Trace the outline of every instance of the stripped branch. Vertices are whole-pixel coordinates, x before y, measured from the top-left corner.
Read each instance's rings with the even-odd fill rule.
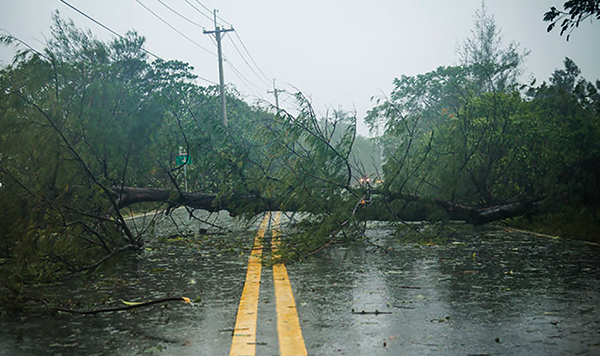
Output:
[[[189,298],[185,297],[167,297],[146,302],[134,303],[128,303],[124,306],[120,307],[107,308],[90,310],[77,310],[62,308],[54,308],[55,311],[59,312],[63,312],[76,314],[87,315],[109,312],[122,311],[143,307],[166,302],[175,301],[181,301],[193,305]]]

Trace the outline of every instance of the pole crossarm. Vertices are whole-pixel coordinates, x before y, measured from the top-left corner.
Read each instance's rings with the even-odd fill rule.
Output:
[[[277,89],[275,81],[275,79],[273,79],[273,91],[267,91],[267,93],[272,94],[274,94],[275,98],[277,114],[280,110],[279,103],[279,93],[287,91],[284,89]]]
[[[204,30],[203,33],[206,34],[213,34],[227,32],[235,31],[236,30],[232,28],[226,29],[221,29],[217,27],[217,29],[215,30]]]

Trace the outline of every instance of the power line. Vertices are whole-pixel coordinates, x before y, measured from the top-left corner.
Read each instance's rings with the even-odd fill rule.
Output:
[[[185,0],[186,2],[187,3],[195,9],[204,16],[211,20],[211,21],[214,19],[207,15],[193,5],[187,0]],[[214,13],[213,12],[212,10],[198,0],[195,1],[210,14]],[[233,27],[233,25],[221,17],[217,15],[217,19],[221,20],[221,22],[226,24],[230,26],[228,27]]]
[[[208,49],[199,44],[195,41],[173,26],[154,12],[140,1],[141,0],[136,0],[137,4],[138,3],[153,15],[173,30],[194,44],[208,53],[212,55],[216,55]]]
[[[231,26],[229,27],[233,27],[233,24],[232,24],[221,17],[217,15],[217,18],[223,22],[225,24]]]
[[[185,0],[185,2],[193,8],[199,13],[211,21],[213,21],[213,17],[212,19],[211,17],[200,10],[188,0]],[[203,5],[201,3],[201,5],[205,7],[210,14],[211,12],[211,11]]]
[[[204,28],[205,27],[191,20],[185,16],[181,14],[166,4],[162,1],[161,0],[157,0],[158,2],[171,11],[180,17],[184,19],[194,25],[200,28]]]
[[[277,89],[276,85],[276,81],[277,80],[273,79],[273,91],[268,91],[268,93],[273,93],[275,98],[276,108],[278,114],[280,112],[279,99],[279,93],[284,92],[285,92],[285,89]]]
[[[200,0],[196,0],[197,3],[201,6],[207,11],[210,13],[212,13],[212,10],[210,9],[199,1]],[[217,17],[218,19],[218,14]]]
[[[256,88],[261,91],[264,91],[264,87],[262,88],[248,80],[230,61],[225,58],[225,61],[227,64],[232,70],[240,79],[254,94],[262,99],[262,96],[255,92],[250,86],[254,86]]]
[[[80,14],[98,25],[119,38],[126,40],[126,38],[115,31],[111,29],[97,20],[93,18],[64,0],[58,0],[65,5],[69,7]],[[165,61],[163,58],[149,51],[142,47],[141,50],[157,59]],[[213,84],[217,84],[215,82],[206,78],[196,75],[200,79]]]
[[[203,4],[198,0],[195,1],[207,11],[210,13],[212,13],[212,12],[208,7]],[[217,15],[216,18],[220,20],[224,23],[228,25],[230,26],[228,27],[232,27],[234,26],[230,23],[226,21],[221,17]]]
[[[226,29],[221,28],[217,22],[217,10],[214,10],[214,22],[215,30],[204,30],[204,34],[214,34],[214,39],[211,35],[211,40],[217,45],[218,51],[218,58],[220,82],[220,86],[222,106],[222,122],[225,127],[228,125],[227,117],[226,102],[225,89],[223,65],[223,61],[225,61],[242,82],[256,96],[263,100],[250,86],[253,85],[260,89],[260,88],[251,82],[223,55],[221,42],[224,35],[228,32],[233,32],[234,28]],[[241,55],[238,48],[238,53]]]
[[[238,77],[245,86],[256,95],[258,94],[250,87],[250,83],[237,69],[233,64],[228,61],[226,61],[227,64],[230,68]]]
[[[236,30],[235,34],[244,49],[248,55],[250,59],[254,64],[258,70],[268,82],[269,78],[261,69],[256,62],[253,57],[250,53],[239,35],[237,31]]]
[[[247,88],[251,90],[257,97],[260,96],[249,85],[253,86],[261,91],[264,91],[264,87],[262,88],[257,85],[253,83],[241,73],[241,71],[237,69],[238,68],[233,65],[233,63],[227,56],[223,55],[223,61],[227,63],[227,64]],[[216,46],[216,42],[214,38],[211,38],[211,39]]]
[[[233,40],[231,40],[232,45],[233,45],[237,52],[248,67],[254,74],[257,78],[263,82],[264,84],[269,85],[269,83],[262,78],[253,68],[250,64],[245,58],[243,54],[242,54]]]
[[[262,70],[253,57],[237,31],[233,34],[235,34],[239,42],[252,63],[254,64],[255,70],[246,59],[244,54],[243,54],[235,43],[233,39],[231,39],[231,42],[238,53],[242,59],[258,79],[262,81],[265,85],[270,86],[271,84],[269,83],[270,79]],[[217,18],[227,24],[232,25],[221,17],[217,15]],[[197,0],[196,1],[207,10],[209,9]],[[258,74],[259,72],[262,76],[262,77]],[[258,88],[255,84],[254,86]]]
[[[245,51],[259,73],[258,73],[246,59],[244,54],[240,50],[232,38],[231,42],[237,52],[248,67],[260,81],[261,80],[265,85],[270,86],[269,79],[260,68],[246,47],[241,38],[235,30],[236,36]],[[234,67],[232,62],[228,58],[224,56],[225,59],[233,71],[250,90],[254,90],[248,85],[252,85],[262,91],[263,89],[249,81],[238,69]],[[206,18],[210,19],[210,17],[203,11],[192,4],[189,0],[185,0],[185,2]],[[215,29],[217,26],[216,19],[219,19],[223,22],[233,27],[232,24],[222,18],[213,12],[213,21],[215,21]],[[208,7],[198,0],[196,1],[205,11],[211,13],[212,11]],[[216,42],[211,36],[211,40],[216,44]],[[262,74],[262,77],[258,74]]]
[[[64,0],[58,0],[64,4],[90,20],[108,31],[112,34],[126,41],[125,37],[114,31],[108,27],[93,18],[77,8],[70,4]],[[162,58],[143,48],[141,48],[143,51],[152,56],[158,59],[162,59]]]
[[[249,80],[234,66],[232,62],[227,56],[223,55],[223,61],[227,63],[227,64],[246,87],[252,91],[255,95],[256,96],[260,96],[249,86],[251,85],[260,90],[260,91],[264,91],[264,89],[253,83]],[[210,38],[216,46],[217,44],[214,38]]]
[[[180,35],[211,55],[215,54],[192,39],[176,28],[145,5],[140,0],[136,0],[141,6]],[[58,0],[65,5],[109,32],[119,38],[126,40],[126,38],[110,28],[69,3],[65,0]],[[261,90],[263,89],[254,84],[249,80],[225,57],[227,63],[235,73],[250,90],[254,92],[250,85]],[[248,50],[241,38],[236,31],[236,36],[253,64],[261,75],[268,80],[268,78],[258,65]],[[232,39],[231,41],[236,50],[248,67],[263,83],[268,84],[263,78],[262,79],[250,64]],[[175,10],[160,0],[156,0],[162,5],[174,13],[197,27],[203,28],[205,27],[191,20]],[[198,12],[209,19],[211,18],[195,6],[188,0],[184,0]],[[164,59],[144,48],[141,48],[142,51],[156,58],[164,61]],[[200,76],[196,76],[202,80],[213,84],[217,84],[216,82]],[[197,0],[196,1],[201,7],[210,12],[210,9]],[[231,25],[231,24],[219,16],[215,17],[225,23]],[[262,98],[259,94],[257,96]]]
[[[210,55],[216,55],[208,49],[199,44],[195,41],[176,28],[150,9],[139,0],[136,0],[139,4],[156,17],[161,21],[171,28],[173,30],[194,44],[208,53],[212,54]]]
[[[242,47],[247,54],[254,66],[258,71],[258,73],[246,59],[244,54],[240,50],[233,39],[230,39],[232,44],[239,55],[256,77],[266,85],[270,87],[269,78],[261,69],[256,62],[244,43],[239,34],[235,31],[234,33]],[[241,74],[241,72],[236,68],[232,68],[240,77],[246,84],[250,84],[257,88],[262,89],[255,85]],[[198,0],[195,1],[202,6],[205,10],[210,12],[210,9]],[[223,22],[231,26],[233,25],[216,14],[216,18],[220,19]],[[225,57],[225,58],[230,66],[234,65]],[[207,16],[201,10],[195,9],[205,16]],[[189,4],[189,0],[185,0],[188,4]]]

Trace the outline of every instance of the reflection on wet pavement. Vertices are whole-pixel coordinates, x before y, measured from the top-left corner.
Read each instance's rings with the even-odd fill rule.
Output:
[[[294,264],[289,276],[296,284],[299,309],[305,335],[311,355],[531,355],[600,354],[600,270],[599,265],[600,247],[572,241],[556,240],[492,228],[469,229],[445,246],[425,246],[401,243],[384,230],[370,230],[371,238],[385,246],[388,252],[357,247],[331,249],[308,263]]]

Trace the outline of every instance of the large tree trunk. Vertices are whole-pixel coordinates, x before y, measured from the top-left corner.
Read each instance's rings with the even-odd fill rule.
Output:
[[[116,194],[117,208],[120,209],[139,203],[146,202],[159,202],[168,204],[167,212],[179,206],[187,206],[195,209],[199,209],[214,212],[225,210],[229,211],[232,215],[238,212],[240,208],[252,204],[257,212],[266,211],[269,207],[269,203],[252,195],[238,195],[226,200],[220,199],[214,195],[195,192],[181,192],[170,190],[153,188],[113,187],[113,192]]]
[[[176,207],[183,206],[214,212],[225,210],[232,215],[250,211],[257,213],[270,210],[279,210],[284,205],[277,202],[260,198],[254,195],[237,195],[225,200],[214,195],[201,193],[181,192],[171,190],[150,188],[136,188],[130,187],[112,188],[117,197],[117,208],[121,209],[137,203],[148,202],[159,202],[168,204],[167,213]],[[476,208],[437,198],[426,198],[414,195],[388,193],[375,191],[374,194],[381,196],[389,201],[398,200],[431,204],[440,207],[446,211],[452,219],[459,219],[478,225],[513,217],[519,216],[529,213],[534,212],[539,204],[535,203],[517,202],[494,207]],[[410,220],[425,220],[429,217],[426,211],[424,214],[418,215],[412,214]],[[295,210],[288,202],[285,206],[285,210]]]
[[[425,198],[420,196],[404,194],[388,194],[380,193],[390,200],[400,200],[416,202],[421,202],[433,204],[445,210],[452,218],[457,219],[464,220],[469,223],[479,225],[508,218],[520,216],[534,212],[540,204],[539,202],[518,202],[497,206],[481,208],[472,207],[437,198]]]

